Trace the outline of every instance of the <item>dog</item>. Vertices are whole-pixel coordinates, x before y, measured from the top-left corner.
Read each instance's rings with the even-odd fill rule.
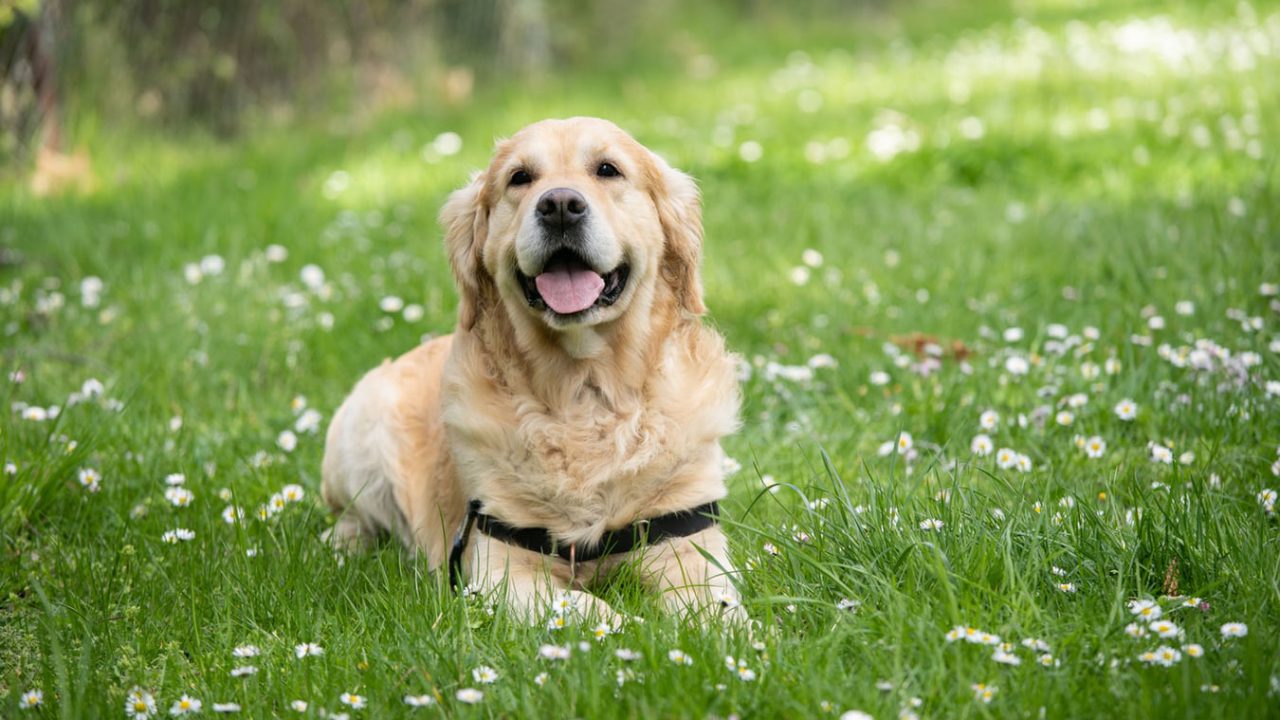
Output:
[[[497,144],[490,165],[449,197],[440,214],[445,246],[459,294],[457,329],[367,373],[343,402],[327,430],[321,495],[338,517],[327,538],[337,547],[359,550],[381,533],[392,533],[434,570],[450,565],[474,592],[490,593],[514,612],[535,621],[553,603],[612,620],[620,616],[589,590],[626,562],[669,609],[743,617],[725,536],[714,516],[714,503],[727,495],[721,440],[737,429],[740,400],[735,361],[719,335],[700,321],[705,311],[700,273],[702,234],[700,195],[694,182],[607,120],[581,117],[536,122]]]

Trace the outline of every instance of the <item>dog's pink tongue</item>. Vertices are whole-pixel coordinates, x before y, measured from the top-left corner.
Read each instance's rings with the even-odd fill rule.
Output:
[[[604,288],[604,280],[600,275],[589,269],[580,265],[558,265],[549,268],[534,279],[539,293],[550,308],[560,314],[572,314],[589,308],[596,302]]]

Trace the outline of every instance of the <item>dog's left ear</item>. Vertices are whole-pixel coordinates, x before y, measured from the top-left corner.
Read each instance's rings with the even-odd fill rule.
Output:
[[[675,292],[680,306],[686,313],[696,316],[706,313],[700,276],[703,232],[700,197],[697,186],[691,177],[675,169],[655,154],[653,158],[656,171],[651,191],[664,234],[665,244],[660,272]]]
[[[459,293],[458,319],[459,325],[463,330],[472,330],[481,311],[488,282],[481,260],[481,254],[487,233],[488,213],[482,202],[484,175],[477,173],[467,185],[452,193],[441,210],[439,220],[445,231],[444,242]]]

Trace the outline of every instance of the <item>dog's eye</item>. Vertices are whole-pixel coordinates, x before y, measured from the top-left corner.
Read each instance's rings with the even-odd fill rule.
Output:
[[[515,171],[512,175],[509,183],[511,186],[526,185],[531,183],[533,179],[530,173],[524,169],[520,169]]]
[[[602,162],[598,167],[596,171],[596,176],[605,178],[622,176],[621,174],[613,164],[606,162]]]

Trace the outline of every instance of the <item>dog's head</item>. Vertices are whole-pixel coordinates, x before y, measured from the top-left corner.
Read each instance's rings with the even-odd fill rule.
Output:
[[[608,121],[591,118],[539,121],[498,144],[490,166],[449,198],[441,213],[445,242],[460,293],[459,324],[469,330],[484,314],[502,310],[517,324],[533,323],[555,333],[614,323],[636,307],[648,308],[663,283],[681,310],[694,316],[705,312],[698,273],[702,231],[698,190],[691,180]]]

